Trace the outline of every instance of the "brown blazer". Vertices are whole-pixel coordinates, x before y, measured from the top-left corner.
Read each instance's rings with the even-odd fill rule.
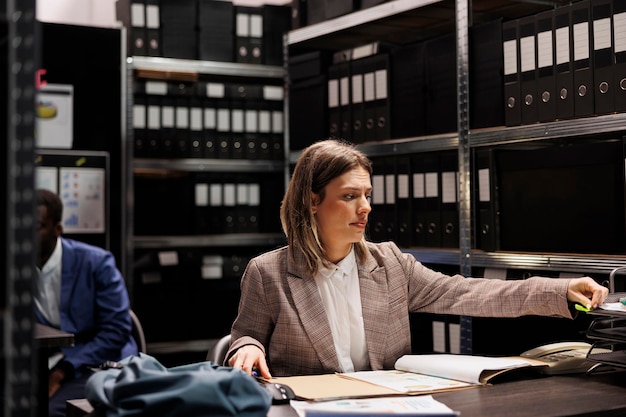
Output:
[[[367,261],[358,266],[365,333],[371,369],[392,369],[396,360],[402,355],[411,353],[409,312],[421,312],[490,317],[515,317],[525,315],[572,317],[566,298],[568,280],[536,277],[517,281],[494,280],[445,275],[426,268],[411,255],[402,252],[394,243],[368,243],[369,255]],[[302,254],[296,251],[296,263],[290,259],[291,248],[283,247],[256,257],[250,261],[242,277],[239,313],[231,329],[232,341],[227,358],[244,345],[255,344],[265,352],[272,376],[285,376],[341,372],[323,303],[314,280],[303,268]]]

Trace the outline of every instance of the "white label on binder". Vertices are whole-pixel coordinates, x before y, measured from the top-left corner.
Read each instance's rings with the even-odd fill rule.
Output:
[[[594,50],[598,50],[611,48],[611,22],[610,18],[604,18],[593,21],[593,32]]]
[[[429,172],[425,174],[425,197],[430,198],[439,197],[439,191],[438,186],[439,182],[438,177],[438,172]]]
[[[217,112],[217,130],[221,132],[230,132],[231,128],[230,127],[230,110],[228,109],[218,109]]]
[[[456,323],[449,323],[448,326],[449,332],[449,336],[450,354],[461,354],[461,328],[460,324]]]
[[[363,74],[356,74],[352,76],[352,104],[358,104],[363,102]]]
[[[425,175],[422,173],[414,173],[413,176],[413,198],[416,199],[420,198],[420,199],[425,197]]]
[[[223,202],[224,206],[231,207],[235,206],[236,204],[236,188],[235,184],[231,183],[225,183],[227,184],[223,184],[223,198],[224,198]]]
[[[283,133],[283,112],[281,111],[272,111],[272,133],[281,134]]]
[[[385,203],[389,205],[394,205],[396,202],[395,178],[395,175],[391,174],[385,176]]]
[[[160,107],[155,105],[152,105],[148,107],[148,128],[150,129],[157,130],[161,128],[161,111]]]
[[[178,255],[176,251],[160,251],[158,254],[159,263],[161,266],[165,266],[178,265],[179,261],[178,259]]]
[[[397,179],[397,184],[398,190],[397,189],[398,196],[397,194],[398,199],[408,199],[410,196],[410,191],[409,174],[398,174]]]
[[[573,29],[574,39],[574,60],[577,61],[584,59],[588,59],[590,57],[589,42],[589,37],[588,22],[582,22],[574,25]]]
[[[207,83],[206,86],[206,95],[207,97],[216,98],[223,98],[225,95],[225,88],[224,84],[220,83]]]
[[[445,324],[444,322],[436,320],[432,322],[432,327],[433,351],[442,353],[446,352],[445,347]]]
[[[349,78],[347,77],[342,77],[340,80],[340,104],[343,106],[347,106],[350,104],[349,87]]]
[[[375,73],[375,94],[376,100],[382,100],[387,99],[388,94],[387,75],[387,69],[377,70]]]
[[[192,131],[201,131],[203,127],[202,120],[202,109],[200,108],[195,107],[190,109],[190,127]]]
[[[520,39],[520,56],[521,72],[533,71],[536,67],[535,48],[535,40],[534,36],[528,36]]]
[[[484,278],[491,279],[506,280],[507,271],[506,268],[485,268],[484,273]]]
[[[267,86],[263,86],[263,98],[266,100],[275,101],[279,101],[284,99],[284,91],[283,87],[277,86],[271,86],[265,85]]]
[[[569,31],[569,27],[565,27],[556,29],[556,61],[557,65],[571,62],[570,61],[570,46],[569,37],[570,39]]]
[[[261,110],[260,112],[259,110],[259,122],[258,131],[261,133],[270,133],[271,131],[271,116],[270,111],[265,110]]]
[[[537,35],[538,51],[537,60],[538,60],[537,64],[538,68],[552,67],[554,63],[553,60],[553,52],[552,31],[545,31],[547,32],[542,32]]]
[[[509,75],[517,73],[517,44],[516,40],[511,40],[504,42],[503,46],[504,62],[504,75]]]
[[[379,204],[377,205],[385,204],[385,179],[383,175],[372,175],[372,189],[373,187],[372,196],[372,204]]]
[[[175,115],[174,108],[171,106],[163,106],[161,110],[162,110],[162,118],[161,122],[163,128],[173,128],[175,125]]]
[[[140,3],[132,3],[130,11],[131,19],[131,27],[145,27],[145,20],[144,5]]]
[[[246,110],[245,113],[245,131],[250,133],[254,133],[258,131],[258,112],[255,110]]]
[[[364,98],[365,102],[369,102],[375,100],[375,77],[373,72],[369,72],[364,75]]]
[[[442,172],[442,203],[455,203],[457,200],[457,192],[456,181],[457,177],[455,171],[448,172]]]
[[[145,129],[146,125],[146,109],[145,105],[133,104],[133,127],[137,129]]]
[[[249,205],[253,207],[261,205],[260,204],[260,184],[256,183],[252,183],[254,184],[249,184]]]
[[[240,206],[245,205],[246,207],[249,203],[249,185],[245,183],[238,183],[236,186],[236,204]]]
[[[248,36],[255,38],[262,38],[263,36],[263,19],[262,15],[258,14],[254,14],[250,16],[250,35]]]
[[[490,171],[488,167],[483,169],[479,169],[478,174],[479,198],[479,202],[487,202],[491,201],[490,194]]]
[[[232,132],[235,132],[240,133],[244,131],[244,111],[241,109],[234,109],[231,111],[232,123]]]
[[[246,37],[250,36],[250,18],[248,14],[240,13],[236,13],[236,37]]]
[[[176,110],[176,127],[179,129],[188,129],[189,127],[189,109],[186,107],[177,107]]]
[[[216,120],[216,110],[213,108],[205,108],[204,111],[204,129],[211,130],[215,130],[217,125]]]
[[[167,95],[167,90],[168,90],[166,82],[158,81],[146,81],[145,84],[145,88],[146,94],[151,95]]]
[[[223,205],[222,186],[222,184],[218,183],[213,183],[211,184],[210,185],[210,206],[213,207],[219,207]]]
[[[622,52],[626,51],[626,12],[622,13],[618,13],[613,16],[614,32],[614,49],[615,53]]]
[[[328,108],[335,108],[339,106],[339,83],[337,79],[332,79],[328,81]]]
[[[146,27],[150,29],[158,29],[160,25],[160,13],[158,5],[146,5]]]
[[[200,207],[204,207],[209,205],[209,188],[208,184],[204,183],[195,184],[195,194],[194,192],[195,200],[195,206]]]

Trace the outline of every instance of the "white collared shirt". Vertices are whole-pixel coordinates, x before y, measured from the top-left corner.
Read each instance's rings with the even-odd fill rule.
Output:
[[[358,272],[353,248],[346,258],[330,268],[321,266],[315,277],[317,286],[326,310],[339,362],[343,372],[350,372],[369,369],[369,359],[366,344],[362,312]]]
[[[60,316],[59,307],[60,303],[62,264],[62,245],[60,237],[53,252],[48,260],[39,272],[36,282],[35,301],[36,308],[46,319],[53,327],[60,327]]]

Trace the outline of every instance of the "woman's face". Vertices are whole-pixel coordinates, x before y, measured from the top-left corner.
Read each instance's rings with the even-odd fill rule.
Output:
[[[370,200],[372,189],[369,173],[361,166],[345,173],[331,181],[326,187],[324,200],[320,202],[320,196],[314,193],[313,210],[317,223],[321,241],[327,253],[328,260],[336,263],[347,255],[353,243],[359,242],[363,237],[366,228],[368,215],[371,211]]]

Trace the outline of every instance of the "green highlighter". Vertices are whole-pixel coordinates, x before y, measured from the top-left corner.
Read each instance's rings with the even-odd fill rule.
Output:
[[[591,311],[591,309],[581,304],[577,303],[575,303],[574,308],[579,311],[583,312],[587,312]]]

